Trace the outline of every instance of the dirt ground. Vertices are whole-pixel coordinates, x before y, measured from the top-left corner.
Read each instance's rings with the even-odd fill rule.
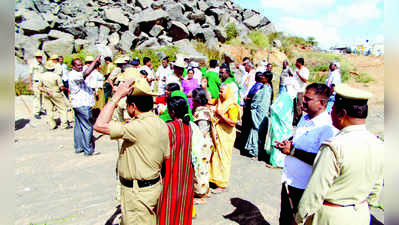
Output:
[[[117,142],[112,141],[107,137],[97,134],[96,149],[102,154],[91,157],[86,157],[74,153],[73,146],[73,130],[61,130],[49,131],[46,122],[46,116],[39,120],[34,119],[25,106],[31,107],[32,96],[15,97],[15,127],[16,175],[16,203],[17,207],[15,224],[21,225],[34,224],[91,225],[104,224],[111,217],[118,203],[115,199],[116,182],[115,177],[115,166],[117,154]],[[207,204],[197,206],[197,216],[193,221],[194,225],[254,224],[246,219],[254,218],[262,224],[278,224],[278,219],[280,207],[281,177],[281,169],[268,169],[263,162],[254,161],[240,155],[236,148],[233,152],[232,168],[230,186],[225,193],[212,195]],[[345,56],[349,58],[360,72],[364,71],[374,77],[375,81],[365,85],[356,83],[350,84],[368,89],[375,94],[376,98],[370,101],[370,111],[367,126],[374,134],[384,136],[384,61],[382,57]],[[372,212],[379,221],[384,222],[384,211],[372,209]],[[240,216],[233,218],[229,216],[233,211]]]

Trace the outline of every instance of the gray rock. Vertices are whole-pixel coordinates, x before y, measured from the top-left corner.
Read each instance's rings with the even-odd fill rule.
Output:
[[[215,21],[216,25],[218,25],[222,16],[226,14],[226,10],[218,8],[213,8],[208,11],[208,15],[211,15],[215,17]]]
[[[168,23],[168,27],[169,37],[170,35],[173,39],[173,41],[176,41],[187,38],[189,34],[189,32],[186,26],[183,24],[177,21],[171,21]]]
[[[172,38],[166,35],[162,35],[158,37],[158,41],[159,43],[162,47],[171,45],[171,44],[173,40]]]
[[[138,7],[134,7],[135,13],[139,13],[143,11],[140,7],[136,6]]]
[[[120,44],[120,48],[125,51],[129,51],[131,49],[133,41],[134,40],[136,39],[136,36],[132,33],[130,31],[126,31],[121,35]]]
[[[220,8],[224,6],[224,1],[220,0],[214,0],[210,1],[207,1],[207,4],[210,6],[208,7],[215,8]]]
[[[193,47],[193,43],[191,42],[187,39],[182,39],[182,40],[175,42],[172,44],[178,48],[178,53],[179,53],[189,57],[187,58],[190,58],[190,60],[202,63],[202,62],[206,64],[208,60],[206,56],[199,52]]]
[[[124,16],[121,8],[109,8],[104,10],[105,14],[105,18],[103,19],[114,22],[127,26],[129,25],[129,21],[128,17]]]
[[[206,45],[207,43],[208,48],[213,49],[218,49],[219,45],[219,44],[218,40],[214,37],[210,38],[212,39],[207,40]]]
[[[54,28],[54,27],[57,23],[60,24],[61,22],[58,18],[58,17],[52,14],[48,13],[46,14],[42,14],[44,20],[48,23],[50,28]]]
[[[184,6],[185,7],[185,11],[193,11],[197,9],[197,1],[195,0],[182,0],[184,1],[180,1]]]
[[[102,42],[107,41],[108,34],[110,33],[110,29],[106,26],[102,25],[101,24],[99,32],[98,41],[102,43]]]
[[[129,31],[135,35],[138,36],[140,33],[141,32],[139,24],[134,20],[133,19],[130,23],[129,21]]]
[[[72,54],[74,44],[74,40],[72,39],[63,38],[63,39],[52,40],[50,41],[45,41],[43,44],[43,50],[49,55],[55,54],[60,55],[68,55]]]
[[[201,11],[205,12],[209,7],[209,5],[204,1],[198,1],[197,4],[198,9]]]
[[[258,30],[266,34],[269,34],[277,32],[276,28],[275,27],[272,23],[268,23],[268,24],[259,28]]]
[[[154,37],[158,37],[164,29],[162,26],[156,25],[151,29],[150,33],[149,31],[150,36]]]
[[[87,26],[86,29],[87,35],[86,40],[91,41],[89,42],[95,43],[98,39],[99,31],[98,27],[94,26]]]
[[[160,47],[159,43],[158,43],[156,38],[151,38],[145,41],[135,48],[135,49],[139,50],[144,49],[156,49],[160,48]]]
[[[24,34],[29,35],[44,32],[48,27],[49,29],[49,24],[37,13],[33,11],[23,10],[19,10],[21,11],[17,11],[16,16],[20,16],[23,20],[20,24],[20,28],[24,30]]]
[[[218,41],[223,43],[227,40],[227,36],[226,32],[217,27],[215,27],[214,30],[214,32],[218,40]]]
[[[35,34],[37,35],[33,35],[28,38],[34,39],[40,42],[41,42],[49,40],[49,35],[47,34]]]
[[[226,1],[225,4],[227,8],[232,9],[233,9],[233,5],[230,1]]]
[[[108,46],[107,46],[104,44],[97,44],[95,45],[93,51],[94,49],[93,53],[101,55],[105,57],[107,56],[111,57],[113,56],[112,51],[112,49]]]
[[[207,20],[206,19],[205,13],[197,10],[196,10],[192,12],[188,12],[187,14],[187,18],[191,20],[194,20],[194,22],[199,23],[203,23]]]
[[[216,26],[215,17],[213,16],[206,16],[206,23],[207,23],[212,26]]]
[[[156,21],[165,19],[168,17],[168,13],[165,11],[161,9],[154,10],[150,8],[147,9],[143,11],[136,15],[135,14],[136,23],[140,24],[141,23],[148,23],[153,22],[155,23]]]
[[[109,37],[108,35],[108,40],[110,45],[114,46],[118,44],[120,39],[118,34],[119,33],[116,32],[112,33]]]
[[[243,15],[243,19],[246,20],[253,16],[254,14],[255,16],[255,12],[253,10],[245,9],[242,14]]]
[[[142,8],[143,9],[149,8],[151,6],[152,2],[152,0],[136,0],[136,5]]]
[[[266,25],[269,22],[266,17],[262,17],[261,15],[257,14],[256,14],[251,17],[245,20],[244,19],[244,24],[250,28],[253,29],[262,26]]]
[[[69,39],[73,39],[74,38],[72,34],[67,33],[57,30],[50,30],[49,34],[48,32],[48,37],[55,39],[65,38]]]
[[[184,25],[188,25],[190,21],[183,15],[183,8],[181,4],[178,4],[173,2],[169,2],[169,3],[164,5],[163,8],[167,13],[170,20],[172,20],[177,21],[184,24]]]
[[[18,9],[24,9],[35,10],[34,5],[32,0],[16,0],[16,3],[15,8]]]
[[[187,27],[192,36],[195,37],[197,34],[202,32],[202,30],[201,26],[197,23],[190,23],[188,27]]]
[[[15,46],[16,51],[18,51],[21,56],[22,59],[22,56],[25,60],[33,57],[35,53],[38,49],[40,45],[40,41],[36,39],[25,36],[22,34],[18,34],[16,35],[15,36],[15,43],[14,48]]]
[[[202,33],[206,42],[210,41],[212,39],[216,39],[215,36],[215,34],[212,28],[208,27],[210,28],[204,28],[202,29]]]
[[[51,11],[55,8],[56,8],[58,4],[54,3],[52,3],[48,0],[33,0],[33,3],[35,7],[40,13],[44,13],[50,11]]]

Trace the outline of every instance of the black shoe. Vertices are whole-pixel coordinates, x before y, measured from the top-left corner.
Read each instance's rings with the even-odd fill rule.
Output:
[[[70,125],[69,125],[63,129],[70,129],[74,127]]]
[[[40,115],[46,115],[48,114],[44,111],[43,111],[38,114]]]
[[[34,117],[37,119],[41,119],[40,115],[39,114],[35,114]]]

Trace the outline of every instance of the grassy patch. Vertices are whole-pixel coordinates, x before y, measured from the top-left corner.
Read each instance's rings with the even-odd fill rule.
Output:
[[[199,52],[203,54],[208,57],[209,60],[214,59],[218,60],[220,62],[224,61],[223,58],[223,54],[219,51],[216,49],[212,49],[208,48],[208,46],[204,43],[200,42],[196,42],[194,46],[195,49]]]
[[[23,79],[19,78],[14,84],[15,94],[16,96],[25,95],[33,95],[33,91],[30,90],[28,81],[27,81]]]
[[[356,82],[361,83],[368,83],[374,81],[374,77],[373,79],[371,76],[364,72],[360,72],[359,75],[355,76],[354,78]]]
[[[259,31],[252,31],[248,33],[248,36],[256,46],[256,47],[264,49],[268,49],[270,47],[269,40],[268,36],[263,33]]]
[[[235,23],[230,23],[225,27],[225,31],[227,36],[227,41],[229,41],[237,37],[238,35],[238,31],[236,26]]]

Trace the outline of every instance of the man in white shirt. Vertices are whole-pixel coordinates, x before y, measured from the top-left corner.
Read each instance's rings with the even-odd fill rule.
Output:
[[[328,102],[327,109],[328,113],[330,113],[332,109],[332,105],[334,104],[335,98],[335,93],[334,89],[337,85],[341,84],[341,76],[339,68],[340,66],[339,62],[335,62],[332,62],[329,67],[330,68],[330,72],[326,81],[326,85],[330,88],[331,92],[329,93],[331,94]]]
[[[307,114],[303,116],[299,122],[294,135],[292,139],[286,140],[280,142],[276,141],[275,147],[283,153],[287,155],[285,159],[282,177],[281,208],[279,221],[281,225],[291,225],[294,220],[293,213],[295,213],[300,199],[306,187],[312,173],[312,166],[320,146],[326,140],[334,136],[338,131],[332,124],[331,118],[326,111],[327,102],[330,90],[325,84],[317,83],[312,83],[306,87],[306,91],[304,95],[303,109]],[[292,201],[292,207],[290,201]]]
[[[148,75],[147,76],[147,81],[148,81],[150,85],[152,90],[154,89],[155,77],[154,78],[153,66],[150,58],[148,57],[144,57],[143,60],[143,66],[138,70],[144,70],[146,71]]]
[[[159,80],[158,87],[158,93],[162,95],[165,91],[166,83],[167,78],[174,72],[170,69],[169,63],[169,59],[170,58],[166,57],[162,59],[162,65],[158,67],[155,77]]]
[[[94,151],[93,126],[91,119],[92,119],[92,113],[91,111],[94,104],[94,96],[92,88],[88,86],[87,81],[88,77],[94,69],[96,64],[100,59],[99,55],[87,68],[84,72],[82,63],[79,58],[72,61],[72,71],[68,74],[69,78],[69,82],[71,102],[75,115],[74,138],[74,145],[75,153],[79,153],[84,152],[86,156],[95,155],[99,153]]]
[[[296,68],[294,76],[294,80],[296,81],[294,86],[296,90],[297,94],[295,95],[298,96],[294,100],[294,111],[293,126],[296,126],[302,116],[302,108],[303,98],[306,86],[310,75],[309,71],[304,65],[304,59],[299,57],[296,61]]]
[[[69,88],[68,81],[68,74],[69,72],[66,64],[64,64],[64,60],[62,55],[60,55],[59,58],[59,64],[61,65],[62,71],[62,77],[61,77],[63,84],[66,89],[65,91],[64,89],[64,93],[67,98],[68,98],[68,91],[67,89]]]
[[[249,62],[245,64],[245,74],[242,78],[240,84],[241,88],[240,93],[240,104],[243,105],[244,105],[244,99],[247,95],[252,86],[256,83],[255,79],[255,75],[256,73],[253,66],[252,62]]]
[[[194,73],[194,74],[193,78],[197,79],[198,83],[198,85],[200,85],[202,77],[202,73],[200,69],[199,68],[199,63],[194,61],[191,61],[190,64],[191,69],[193,69]]]

